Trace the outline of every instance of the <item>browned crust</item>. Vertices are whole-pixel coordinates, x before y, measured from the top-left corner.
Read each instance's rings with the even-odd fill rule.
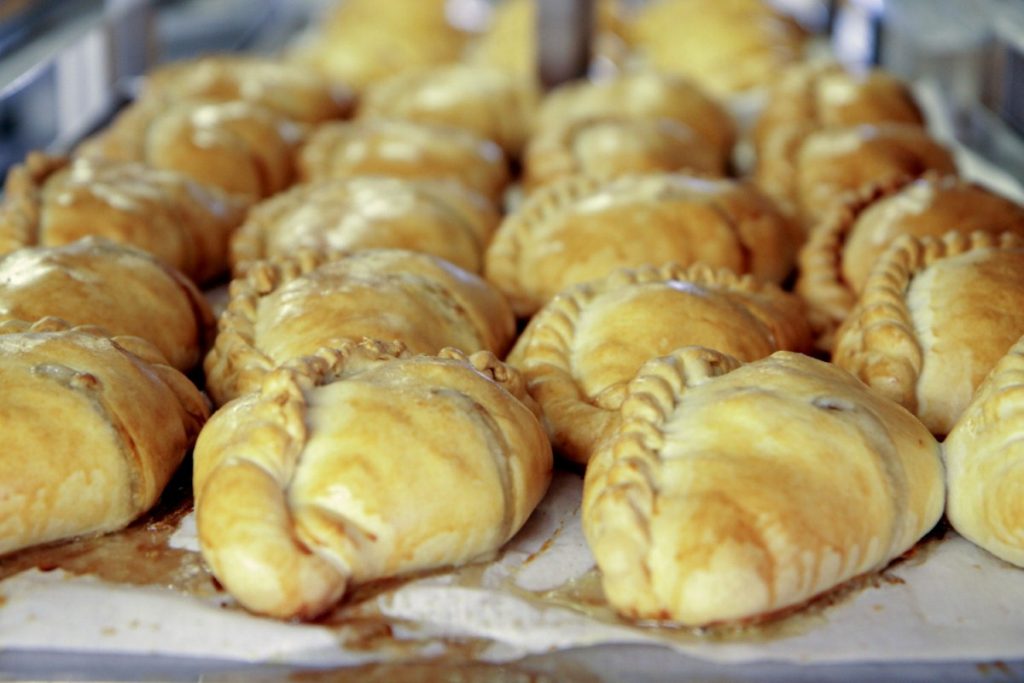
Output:
[[[0,254],[5,254],[20,248],[37,244],[39,235],[42,208],[41,203],[41,195],[43,187],[48,179],[68,165],[71,160],[65,156],[52,156],[41,152],[33,151],[28,154],[23,164],[15,166],[8,172],[4,188],[4,200],[0,208]]]

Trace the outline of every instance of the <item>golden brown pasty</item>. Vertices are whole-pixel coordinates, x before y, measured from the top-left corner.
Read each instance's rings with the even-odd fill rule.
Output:
[[[806,35],[799,24],[764,0],[656,0],[644,4],[628,27],[629,42],[641,57],[658,69],[687,76],[715,95],[724,96],[770,85],[784,67],[803,58]]]
[[[532,125],[538,94],[533,82],[514,77],[497,69],[465,64],[454,64],[403,72],[376,83],[367,90],[358,110],[358,117],[362,119],[397,119],[463,128],[497,143],[512,157],[517,157],[525,143]]]
[[[853,307],[871,271],[887,247],[902,234],[939,237],[952,230],[966,234],[979,230],[994,233],[1009,231],[1024,236],[1024,208],[978,185],[949,176],[927,174],[919,179],[904,178],[891,182],[871,185],[830,211],[826,217],[814,226],[798,256],[799,270],[796,291],[808,302],[812,321],[822,349],[830,349],[834,332]]]
[[[517,397],[525,398],[520,377],[485,351],[468,357],[448,349],[436,357],[407,357],[384,345],[346,343],[266,376],[258,391],[229,404],[211,419],[196,445],[194,478],[198,531],[203,555],[220,582],[248,609],[278,617],[313,618],[338,602],[350,585],[425,569],[469,562],[496,551],[521,527],[544,494],[551,476],[551,448],[535,416]]]
[[[331,84],[321,76],[299,66],[278,60],[250,55],[220,54],[176,62],[159,67],[146,75],[141,98],[167,101],[193,99],[206,99],[222,101],[243,100],[263,105],[293,120],[312,123],[341,118],[347,115],[353,107],[353,93],[338,83]]]
[[[30,152],[24,164],[12,168],[7,175],[4,202],[0,206],[0,254],[28,246],[61,246],[88,236],[99,236],[144,250],[198,282],[210,280],[227,269],[228,239],[244,218],[248,202],[200,185],[179,173],[155,169],[142,164],[95,159],[69,160]]]
[[[173,368],[186,372],[196,366],[214,337],[215,321],[206,300],[189,279],[144,252],[99,238],[87,238],[66,246],[23,248],[0,257],[0,320],[17,319],[30,322],[50,316],[63,319],[72,324],[98,325],[113,334],[141,337],[152,344]]]
[[[270,109],[254,103],[240,100],[226,102],[190,100],[169,103],[153,99],[136,103],[126,108],[106,130],[83,142],[76,150],[76,155],[145,163],[157,168],[178,171],[200,182],[233,193],[263,198],[283,190],[293,182],[296,176],[294,155],[301,138],[301,130],[295,123]]]
[[[694,626],[762,617],[801,603],[853,577],[878,570],[916,543],[941,517],[944,502],[943,473],[938,443],[910,413],[871,391],[839,368],[803,355],[781,351],[747,365],[708,349],[689,347],[648,363],[628,386],[620,425],[594,456],[586,472],[582,510],[583,529],[602,576],[605,597],[617,611],[629,618],[663,620]]]
[[[1012,233],[993,234],[978,232],[968,235],[952,232],[941,238],[904,236],[891,245],[870,277],[856,306],[836,334],[834,362],[857,376],[869,386],[915,413],[935,435],[946,435],[994,365],[1024,332],[1024,240]]]
[[[964,537],[1000,558],[1024,568],[1024,497],[1020,494],[1024,483],[1024,441],[1019,437],[1024,431],[1024,397],[1022,393],[1024,373],[1024,336],[995,366],[953,428],[943,444],[947,476],[947,517],[955,529]]]
[[[568,288],[549,302],[533,318],[506,360],[523,374],[532,396],[539,402],[555,450],[577,462],[586,463],[600,440],[615,427],[629,382],[645,362],[684,346],[705,346],[749,362],[783,349],[802,350],[810,347],[810,333],[800,300],[774,285],[758,283],[750,275],[739,276],[726,269],[714,269],[700,264],[685,268],[674,265],[621,270],[602,279]]]
[[[485,198],[456,184],[425,180],[419,181],[380,177],[357,177],[301,184],[254,207],[231,242],[231,262],[236,273],[243,272],[252,261],[288,255],[301,247],[316,250],[352,250],[370,248],[397,248],[434,254],[472,272],[481,272],[484,251],[501,217]]]
[[[646,70],[614,76],[603,80],[571,82],[554,89],[541,102],[537,115],[536,130],[540,132],[568,125],[579,120],[608,117],[647,119],[668,118],[685,125],[715,150],[720,164],[727,165],[736,137],[736,128],[730,112],[688,79],[675,75]]]
[[[317,352],[321,347],[338,345],[344,339],[400,340],[414,353],[436,353],[447,345],[473,352],[486,349],[500,356],[509,348],[516,332],[514,318],[502,296],[482,279],[434,256],[402,250],[374,249],[347,254],[300,251],[293,255],[255,264],[244,277],[232,283],[229,303],[219,322],[219,330],[215,345],[205,360],[207,391],[218,405],[258,387],[268,371],[290,360]]]
[[[166,365],[160,352],[141,339],[130,337],[108,338],[95,328],[75,327],[51,317],[33,324],[12,320],[0,323],[0,407],[4,448],[0,450],[0,554],[39,544],[85,534],[109,532],[122,528],[155,504],[168,480],[182,461],[209,412],[200,392],[181,373]]]
[[[680,174],[650,174],[624,177],[610,181],[579,177],[557,181],[533,193],[516,212],[505,218],[486,253],[485,276],[507,296],[517,315],[528,316],[568,285],[600,278],[619,268],[674,261],[685,266],[699,261],[710,265],[727,267],[738,273],[750,273],[762,280],[780,282],[790,272],[798,244],[797,230],[775,208],[771,202],[749,186],[733,180],[703,178]]]
[[[467,130],[451,127],[401,121],[367,120],[326,124],[319,127],[309,136],[300,151],[298,161],[300,177],[307,180],[373,175],[422,180],[429,179],[452,180],[487,197],[496,205],[500,205],[509,177],[508,165],[502,150],[493,142],[480,137]]]
[[[711,176],[724,176],[726,172],[725,159],[708,143],[702,140],[686,125],[671,119],[651,119],[609,116],[597,118],[576,120],[567,124],[541,130],[530,139],[524,154],[524,185],[528,191],[562,178],[574,175],[588,175],[605,179],[639,173],[688,171]]]
[[[952,155],[920,127],[912,124],[884,123],[843,128],[823,129],[802,137],[793,154],[765,158],[758,166],[754,181],[785,209],[798,216],[806,231],[826,216],[829,209],[870,183],[886,182],[906,177],[918,177],[930,170],[943,174],[954,174],[956,169]]]

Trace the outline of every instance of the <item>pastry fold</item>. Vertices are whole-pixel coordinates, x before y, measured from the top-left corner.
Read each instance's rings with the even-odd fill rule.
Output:
[[[746,365],[709,349],[690,346],[649,362],[629,385],[620,426],[595,454],[586,472],[582,512],[583,528],[601,573],[605,596],[616,610],[630,618],[670,621],[690,626],[759,618],[804,602],[855,576],[880,569],[915,543],[940,519],[944,503],[943,474],[938,443],[911,413],[875,393],[836,366],[784,351]]]
[[[186,373],[197,365],[215,336],[215,321],[207,301],[189,279],[144,252],[100,238],[89,237],[62,247],[21,248],[0,258],[0,320],[18,319],[31,322],[47,317],[56,317],[78,325],[98,325],[113,334],[140,337],[154,345],[172,367]]]
[[[936,436],[948,433],[990,370],[1024,332],[1024,239],[1012,233],[950,233],[941,238],[904,236],[890,246],[869,279],[855,308],[837,332],[833,361],[882,394],[914,412]]]
[[[204,364],[209,394],[218,405],[260,386],[266,373],[289,360],[314,353],[321,347],[332,347],[345,340],[366,338],[402,342],[414,353],[436,353],[447,345],[470,352],[488,350],[502,356],[515,336],[515,319],[501,294],[480,278],[434,256],[402,250],[374,249],[351,253],[298,251],[295,255],[258,263],[231,284],[228,306],[219,320],[217,339]]]
[[[947,517],[955,529],[967,539],[1007,562],[1024,567],[1024,477],[1024,393],[1024,335],[992,370],[943,443],[943,449],[947,473]]]
[[[485,351],[468,357],[447,349],[436,357],[409,357],[397,345],[347,342],[267,375],[259,390],[223,407],[205,427],[196,446],[194,478],[198,531],[204,558],[231,594],[250,610],[283,618],[313,618],[333,606],[351,584],[477,560],[500,548],[524,523],[545,492],[551,476],[551,449],[537,418],[516,396],[526,397],[518,375]]]
[[[0,455],[0,554],[35,545],[82,535],[120,530],[155,504],[166,484],[182,461],[209,413],[201,393],[179,372],[164,364],[163,356],[144,340],[132,337],[106,337],[99,328],[73,327],[55,318],[45,318],[33,324],[15,320],[0,322],[0,409],[4,447]]]
[[[712,348],[747,362],[783,349],[800,351],[810,347],[810,333],[800,300],[774,285],[699,264],[687,268],[671,265],[621,270],[602,279],[568,288],[553,299],[533,317],[506,360],[523,374],[532,396],[538,401],[556,452],[585,465],[600,441],[616,426],[628,383],[645,362],[685,346],[697,345]]]

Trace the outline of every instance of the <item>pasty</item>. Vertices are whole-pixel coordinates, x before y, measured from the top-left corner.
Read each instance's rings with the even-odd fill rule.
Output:
[[[300,151],[298,161],[300,177],[309,180],[374,175],[412,179],[452,180],[487,197],[496,205],[500,205],[509,177],[508,165],[501,148],[491,141],[459,128],[401,121],[367,120],[326,124],[317,128],[307,139]]]
[[[377,177],[359,177],[301,184],[254,207],[243,225],[233,237],[231,245],[231,262],[236,273],[243,272],[253,260],[284,256],[300,248],[346,250],[373,248],[399,248],[431,253],[473,272],[482,271],[483,253],[499,221],[499,214],[485,198],[456,184]]]
[[[543,496],[550,480],[552,461],[550,445],[534,414],[517,397],[525,398],[520,377],[485,351],[468,357],[448,349],[436,357],[408,357],[389,345],[347,342],[339,347],[298,361],[267,376],[258,390],[222,408],[203,430],[195,450],[194,484],[199,538],[203,555],[220,582],[249,610],[284,618],[312,618],[330,608],[352,584],[480,559],[500,548],[523,524]]]
[[[712,348],[745,361],[753,361],[781,349],[802,350],[810,347],[810,333],[800,300],[774,285],[759,283],[750,276],[739,276],[726,269],[714,269],[700,264],[685,268],[673,265],[617,271],[603,279],[570,287],[551,300],[532,319],[506,361],[522,372],[532,396],[538,401],[556,451],[577,462],[586,463],[600,439],[614,427],[629,382],[645,362],[684,346],[698,345]]]
[[[517,157],[525,144],[531,128],[538,95],[535,84],[525,79],[519,79],[497,69],[465,64],[454,64],[403,72],[376,83],[367,90],[357,112],[360,119],[395,119],[452,126],[466,129],[501,146],[512,157]]]
[[[942,238],[903,236],[886,251],[867,283],[855,308],[837,332],[833,361],[858,377],[866,384],[915,413],[935,435],[947,434],[989,371],[1024,332],[1024,240],[1011,232],[998,235],[980,232],[967,235],[953,231]]]
[[[196,366],[215,335],[215,321],[206,300],[191,281],[146,253],[99,238],[87,238],[66,246],[19,249],[0,258],[0,321],[12,319],[35,321],[49,316],[61,318],[72,324],[98,325],[112,334],[141,337],[152,344],[173,368],[186,372]]]
[[[764,0],[656,0],[644,4],[628,27],[629,44],[645,62],[660,70],[685,75],[716,96],[722,97],[770,85],[785,67],[802,59],[806,34],[799,24]]]
[[[778,157],[779,165],[760,164],[756,176],[757,183],[783,207],[798,216],[806,232],[826,216],[829,209],[870,183],[893,181],[905,177],[918,177],[930,170],[943,174],[954,174],[956,169],[952,155],[917,125],[886,123],[843,128],[823,129],[802,137],[789,162],[784,154]]]
[[[995,233],[1010,231],[1024,236],[1024,208],[980,186],[949,176],[927,174],[918,180],[908,178],[869,186],[834,209],[814,227],[798,256],[799,274],[795,289],[809,304],[811,318],[822,348],[830,349],[835,329],[846,317],[862,291],[871,271],[887,247],[899,236],[905,234],[940,237],[951,230],[967,234],[978,230]]]
[[[702,178],[683,174],[654,174],[623,177],[610,181],[581,177],[563,179],[537,190],[515,212],[504,219],[486,253],[485,274],[508,298],[518,316],[529,316],[560,291],[573,284],[603,277],[616,269],[672,261],[685,266],[699,261],[714,266],[721,266],[768,281],[781,282],[791,270],[798,245],[798,230],[776,210],[771,202],[748,185],[732,180]]]
[[[736,139],[736,126],[729,111],[692,82],[679,76],[645,70],[593,81],[570,82],[553,90],[542,100],[537,115],[536,130],[542,132],[583,120],[608,117],[643,119],[665,118],[677,121],[692,130],[698,139],[709,145],[716,153],[716,158],[722,166],[727,163]]]
[[[747,365],[708,349],[690,346],[646,364],[628,387],[619,426],[593,457],[586,472],[582,508],[583,530],[601,572],[605,597],[618,612],[630,618],[670,621],[689,626],[754,619],[800,604],[856,576],[880,569],[916,543],[941,518],[944,500],[943,473],[938,443],[910,413],[872,391],[837,367],[802,355],[782,351]]]
[[[321,76],[299,66],[278,60],[256,56],[220,54],[171,63],[157,68],[147,74],[140,99],[157,99],[165,102],[177,100],[204,99],[223,101],[244,100],[265,106],[295,121],[313,123],[341,118],[347,115],[353,107],[353,94],[342,85],[330,83]]]
[[[93,235],[142,249],[198,282],[208,281],[227,270],[228,239],[244,218],[248,202],[201,185],[176,172],[157,170],[142,164],[93,159],[69,160],[31,152],[23,165],[12,167],[7,176],[4,201],[0,208],[0,254],[28,246],[60,246]]]
[[[503,356],[515,335],[515,319],[501,295],[480,278],[431,255],[401,250],[374,249],[350,253],[317,253],[306,251],[253,265],[244,277],[233,281],[227,307],[220,319],[217,339],[205,362],[207,391],[218,405],[258,387],[267,372],[288,361],[340,343],[345,339],[401,340],[413,353],[435,353],[447,346],[473,351],[488,350]]]
[[[0,323],[0,407],[4,448],[0,452],[0,554],[39,544],[85,534],[110,532],[124,527],[155,504],[166,484],[185,456],[209,411],[199,391],[182,374],[166,365],[160,353],[143,340],[132,337],[107,337],[94,328],[70,327],[62,321],[48,317],[33,324],[12,320]]]
[[[82,143],[76,150],[76,155],[145,163],[157,168],[177,171],[201,183],[219,188],[225,191],[257,198],[267,197],[288,187],[295,179],[295,150],[301,138],[301,130],[295,123],[270,109],[254,103],[240,100],[226,102],[191,100],[170,103],[155,100],[139,101],[126,108],[107,129]]]
[[[1024,483],[1024,442],[1020,437],[1024,430],[1024,336],[995,366],[943,443],[947,475],[947,517],[955,529],[964,537],[1000,558],[1024,568],[1024,497],[1020,494]]]
[[[563,177],[575,175],[588,175],[606,179],[637,173],[687,171],[714,176],[725,176],[726,170],[725,161],[709,143],[698,138],[692,129],[676,120],[617,117],[606,117],[576,120],[570,123],[540,130],[530,139],[524,154],[524,185],[529,191]]]

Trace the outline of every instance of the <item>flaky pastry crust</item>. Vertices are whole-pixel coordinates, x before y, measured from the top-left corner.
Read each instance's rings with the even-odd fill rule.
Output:
[[[219,320],[217,338],[204,363],[209,394],[218,405],[257,388],[269,371],[295,358],[314,353],[323,346],[333,347],[345,340],[367,338],[402,342],[414,353],[434,354],[447,345],[472,351],[489,350],[501,356],[515,337],[515,319],[501,295],[480,278],[434,256],[402,250],[375,249],[349,253],[299,250],[296,254],[254,264],[244,276],[232,282],[228,306]]]
[[[879,570],[918,541],[941,517],[944,494],[938,443],[910,413],[872,392],[837,367],[799,354],[781,352],[741,367],[737,360],[700,347],[688,347],[647,363],[630,384],[620,425],[593,457],[586,473],[582,511],[583,529],[601,572],[605,596],[616,610],[630,618],[665,620],[691,626],[759,618],[801,603],[859,574]]]
[[[7,416],[2,427],[5,446],[0,455],[0,554],[42,543],[123,528],[153,505],[192,444],[209,411],[200,392],[181,373],[166,365],[161,353],[139,337],[110,337],[96,327],[73,327],[57,318],[44,318],[34,323],[15,320],[0,322],[0,413]]]
[[[760,283],[753,278],[699,264],[686,268],[673,264],[620,270],[603,279],[570,287],[550,301],[532,319],[506,360],[525,376],[530,392],[542,407],[546,426],[557,453],[585,465],[602,439],[616,427],[628,384],[646,361],[685,346],[702,345],[745,361],[755,360],[782,349],[801,351],[810,347],[810,333],[800,300],[772,284]]]
[[[857,305],[836,333],[835,362],[877,391],[914,412],[935,435],[947,434],[989,371],[1024,331],[1024,239],[1012,233],[947,233],[943,238],[903,236],[890,246],[873,272]]]
[[[545,492],[551,476],[551,448],[535,416],[513,393],[523,389],[521,380],[487,351],[468,356],[446,349],[435,357],[409,357],[400,345],[349,341],[266,375],[258,390],[222,408],[203,431],[196,446],[194,477],[198,531],[203,555],[220,581],[249,610],[284,618],[313,618],[333,606],[351,584],[442,566],[466,563],[499,549],[523,524]]]

